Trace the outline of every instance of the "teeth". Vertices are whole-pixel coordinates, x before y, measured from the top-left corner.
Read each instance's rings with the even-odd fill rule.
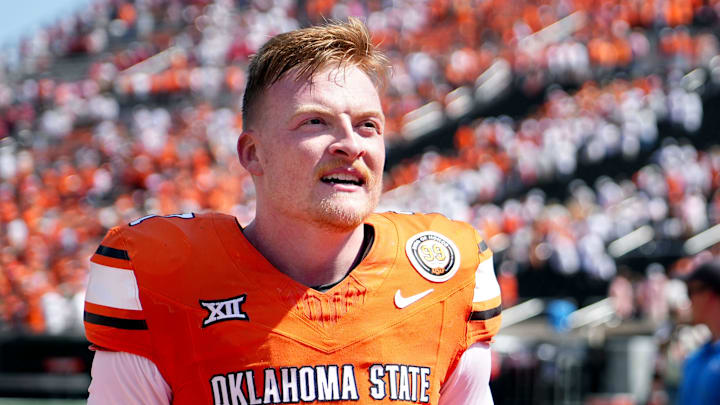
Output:
[[[362,185],[362,181],[357,177],[353,175],[345,173],[337,173],[339,174],[334,174],[322,177],[322,181],[326,183],[352,184],[357,185]]]
[[[358,182],[359,180],[358,178],[354,176],[349,174],[342,173],[340,174],[335,174],[323,177],[323,180],[330,180],[349,181]]]

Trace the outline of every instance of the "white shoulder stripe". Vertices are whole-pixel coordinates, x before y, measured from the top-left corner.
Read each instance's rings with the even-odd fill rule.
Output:
[[[89,276],[88,286],[86,294],[86,301],[91,303],[120,309],[135,310],[143,310],[139,300],[139,293],[136,279],[132,270],[121,269],[102,265],[91,262]]]
[[[494,272],[493,261],[493,257],[492,255],[478,265],[475,275],[475,280],[476,282],[474,290],[473,302],[482,302],[496,297],[500,295],[500,289]]]

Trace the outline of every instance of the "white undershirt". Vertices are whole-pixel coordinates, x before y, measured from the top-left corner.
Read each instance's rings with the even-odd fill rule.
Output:
[[[153,362],[144,357],[124,352],[96,351],[91,370],[92,380],[89,390],[88,405],[169,405],[172,401],[172,391]],[[489,385],[491,362],[491,351],[486,343],[475,343],[464,352],[456,368],[441,389],[439,405],[469,404],[484,405],[492,405],[493,401]]]

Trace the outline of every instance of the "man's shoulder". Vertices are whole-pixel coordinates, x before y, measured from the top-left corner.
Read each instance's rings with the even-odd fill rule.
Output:
[[[159,215],[151,214],[114,227],[109,231],[107,235],[121,235],[126,239],[139,239],[146,243],[151,243],[155,240],[161,240],[165,244],[172,244],[176,238],[184,239],[197,233],[202,233],[221,224],[231,223],[234,228],[239,229],[236,219],[229,215],[210,212],[208,213],[185,213],[165,215]]]
[[[702,367],[707,363],[713,359],[720,358],[720,351],[714,349],[712,341],[707,341],[688,354],[685,361],[685,367],[693,368]]]
[[[228,215],[215,213],[186,213],[167,215],[149,215],[115,227],[108,231],[97,250],[91,259],[94,263],[113,266],[116,261],[111,259],[120,259],[126,261],[125,265],[116,267],[137,269],[137,265],[141,262],[162,263],[167,261],[177,263],[193,251],[201,250],[205,246],[221,239],[220,233],[239,232],[240,228],[234,217]]]
[[[442,230],[465,231],[474,231],[474,228],[468,223],[451,219],[440,213],[426,213],[410,212],[389,211],[373,214],[372,218],[381,218],[394,224],[399,227],[405,227],[418,230]]]
[[[236,222],[236,219],[232,216],[225,214],[213,212],[204,212],[200,213],[190,212],[188,213],[181,213],[165,215],[150,214],[131,221],[118,227],[118,228],[125,229],[130,232],[144,231],[145,232],[161,231],[167,227],[172,227],[185,230],[191,230],[198,227],[207,226],[213,222],[224,221]]]
[[[474,276],[478,264],[491,257],[492,253],[477,231],[471,225],[464,222],[452,220],[441,214],[436,214],[386,212],[377,214],[371,217],[369,222],[374,225],[378,225],[380,232],[384,232],[384,240],[388,242],[387,234],[397,238],[388,246],[396,246],[404,252],[407,259],[422,276],[434,282],[443,282],[452,279],[456,281]],[[460,277],[454,276],[457,271],[465,276]]]

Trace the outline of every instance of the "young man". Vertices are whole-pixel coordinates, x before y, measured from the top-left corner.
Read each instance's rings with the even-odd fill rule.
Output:
[[[691,304],[692,321],[696,324],[705,324],[711,332],[711,339],[688,357],[683,368],[683,374],[678,399],[678,404],[689,405],[720,404],[720,314],[720,272],[720,262],[716,259],[700,266],[685,279]]]
[[[238,156],[256,184],[256,218],[243,230],[233,217],[219,214],[192,214],[143,218],[110,231],[92,258],[86,305],[86,334],[97,349],[93,366],[89,404],[169,404],[371,403],[493,404],[489,388],[490,358],[488,343],[500,326],[500,293],[492,265],[492,254],[473,228],[438,215],[373,214],[380,195],[384,155],[384,118],[378,91],[386,76],[386,60],[372,44],[366,28],[357,20],[304,29],[273,37],[251,61],[243,108],[244,130],[238,141]]]

